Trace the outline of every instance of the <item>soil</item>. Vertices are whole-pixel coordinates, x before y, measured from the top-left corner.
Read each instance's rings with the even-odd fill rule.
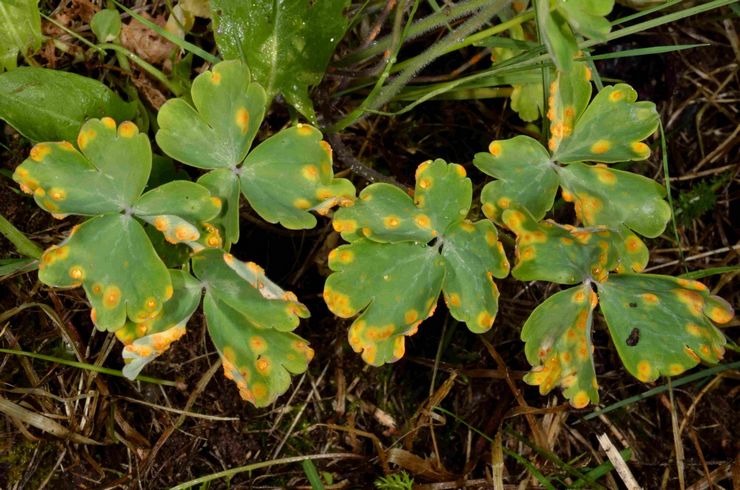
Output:
[[[243,201],[241,239],[231,250],[235,256],[260,263],[275,282],[297,294],[313,313],[296,331],[313,346],[317,354],[306,375],[294,377],[290,390],[268,409],[256,409],[240,399],[232,383],[210,368],[219,361],[199,313],[190,320],[188,334],[144,370],[147,375],[179,383],[174,387],[149,384],[14,355],[0,354],[0,400],[8,399],[100,444],[79,444],[49,434],[6,416],[0,417],[0,489],[42,488],[166,488],[198,477],[257,462],[293,456],[340,454],[313,461],[328,488],[370,488],[379,477],[405,470],[420,488],[490,488],[498,450],[504,449],[504,488],[541,488],[526,466],[531,464],[561,489],[573,485],[575,471],[585,473],[607,461],[596,436],[606,433],[617,448],[630,447],[627,464],[642,488],[740,488],[739,370],[728,369],[588,419],[594,409],[573,410],[556,390],[544,397],[520,379],[529,368],[519,338],[521,326],[535,306],[558,289],[545,283],[524,284],[510,279],[500,281],[500,311],[493,331],[478,337],[450,317],[441,301],[437,312],[407,344],[406,357],[392,365],[371,369],[351,350],[345,338],[349,322],[331,315],[320,297],[327,271],[326,254],[342,241],[324,218],[314,230],[294,232],[264,223]],[[699,49],[596,63],[604,82],[624,80],[657,105],[666,131],[672,194],[678,220],[679,251],[671,225],[661,237],[648,241],[655,272],[667,274],[738,264],[738,111],[740,50],[726,21],[732,11],[725,9],[618,41],[610,51],[669,44],[710,43]],[[501,98],[475,101],[431,101],[400,117],[371,116],[341,134],[342,140],[354,157],[403,184],[412,184],[415,166],[429,157],[462,163],[474,181],[484,182],[484,176],[471,165],[472,155],[486,148],[491,139],[513,136],[526,128]],[[35,271],[3,279],[0,283],[0,347],[35,352],[73,360],[76,347],[88,362],[121,369],[121,345],[94,329],[82,290],[53,290],[39,283]],[[75,223],[75,219],[54,220],[20,192],[8,176],[28,153],[29,143],[0,121],[0,213],[42,247],[58,242]],[[594,329],[595,358],[603,408],[667,383],[664,377],[649,387],[630,376],[623,367],[602,321]],[[278,464],[213,482],[209,488],[312,488],[300,464]],[[315,92],[324,120],[357,102],[325,98],[345,79],[331,74]],[[740,295],[735,272],[702,279],[713,291],[738,306]],[[87,74],[103,67],[73,63],[72,57],[58,53],[52,60],[45,49],[36,62]],[[291,113],[277,101],[258,138],[263,138],[290,122]],[[420,74],[437,75],[450,72],[478,52],[470,47]],[[664,182],[660,150],[647,161],[629,168]],[[361,188],[366,181],[348,171],[350,162],[336,152],[337,168]],[[614,471],[597,482],[609,488],[626,488]],[[0,258],[17,256],[11,244],[0,235]],[[738,340],[737,319],[724,330],[730,340]],[[724,364],[737,363],[738,352],[728,349]],[[698,200],[709,203],[698,212],[688,204]],[[682,455],[682,482],[677,468],[676,448]],[[674,424],[686,425],[676,444]],[[83,21],[70,9],[70,23]],[[339,57],[350,48],[340,44]],[[80,10],[81,0],[69,4]]]

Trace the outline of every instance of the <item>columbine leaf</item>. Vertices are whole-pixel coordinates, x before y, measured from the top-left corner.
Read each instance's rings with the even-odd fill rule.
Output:
[[[519,116],[524,122],[533,122],[539,119],[544,110],[543,87],[541,83],[531,83],[527,84],[514,84],[512,88],[512,92],[510,96],[511,100],[511,107]]]
[[[614,0],[557,0],[557,8],[564,14],[574,31],[592,39],[606,40],[606,36],[609,32],[611,27],[610,22],[604,17],[612,11],[614,4]]]
[[[16,169],[13,177],[25,192],[32,192],[38,205],[49,212],[62,215],[71,214],[92,215],[129,208],[140,195],[146,184],[151,167],[151,151],[147,135],[139,134],[135,124],[127,121],[120,124],[117,129],[114,119],[106,117],[101,120],[93,119],[87,122],[80,131],[77,140],[81,153],[68,142],[38,144],[32,148],[29,158]]]
[[[623,224],[643,236],[656,237],[663,232],[671,215],[670,207],[664,199],[665,188],[653,180],[630,172],[610,169],[603,166],[590,166],[579,163],[574,163],[562,168],[559,172],[564,190],[563,194],[566,200],[574,202],[576,214],[585,226],[602,225],[615,229]]]
[[[74,287],[82,285],[92,306],[91,316],[96,326],[102,330],[115,331],[123,326],[127,318],[135,322],[140,322],[154,317],[173,293],[169,273],[157,255],[141,225],[129,216],[115,214],[93,218],[80,225],[65,241],[46,250],[42,257],[38,279],[48,285],[58,287]]]
[[[122,370],[124,375],[130,379],[135,379],[144,367],[157,357],[166,351],[172,343],[180,339],[186,332],[186,324],[200,303],[202,288],[201,284],[186,272],[179,270],[169,270],[174,293],[172,298],[165,303],[161,311],[152,319],[137,323],[128,321],[124,327],[116,331],[116,335],[125,345],[122,356],[126,364]]]
[[[615,233],[603,228],[581,229],[563,226],[550,222],[537,223],[526,211],[508,210],[503,213],[503,222],[517,235],[516,246],[516,264],[512,271],[513,276],[521,281],[541,280],[564,284],[573,284],[589,279],[604,280],[610,270],[618,266],[616,249],[610,245],[616,238]]]
[[[420,322],[432,314],[438,299],[445,273],[445,262],[433,248],[411,243],[382,244],[361,240],[349,245],[342,245],[329,254],[329,266],[334,272],[326,281],[323,295],[329,309],[339,317],[348,318],[362,312],[349,329],[349,343],[356,352],[362,352],[362,358],[368,363],[377,366],[400,359],[405,352],[404,336],[415,334]]]
[[[539,32],[543,39],[545,45],[558,70],[568,72],[571,68],[573,63],[573,59],[578,50],[577,42],[566,19],[560,11],[556,9],[550,10],[550,0],[535,0],[535,6],[537,13],[537,20]]]
[[[637,92],[625,83],[613,86],[607,86],[597,94],[586,110],[577,121],[569,137],[564,139],[554,152],[553,159],[565,163],[581,161],[614,162],[646,159],[650,153],[650,148],[641,141],[651,135],[658,127],[659,117],[653,103],[645,101],[636,102]]]
[[[487,174],[498,179],[487,184],[481,193],[482,209],[485,215],[500,224],[503,211],[511,207],[520,207],[526,209],[538,220],[542,219],[553,204],[559,183],[558,175],[554,169],[547,151],[535,140],[526,136],[518,136],[511,139],[494,141],[489,146],[489,153],[479,153],[475,155],[474,165]]]
[[[525,352],[528,362],[534,367],[523,379],[529,384],[539,386],[540,393],[544,395],[559,384],[563,389],[563,394],[575,408],[583,408],[591,402],[597,403],[599,399],[598,388],[592,355],[591,331],[593,318],[592,313],[597,303],[596,295],[587,283],[552,295],[534,310],[523,327],[521,338],[525,343]]]
[[[284,291],[265,277],[263,269],[253,263],[244,263],[227,254],[212,250],[205,250],[193,256],[193,267],[197,277],[205,284],[204,310],[210,335],[222,357],[225,376],[235,381],[242,397],[259,407],[268,405],[288,388],[291,374],[304,372],[313,355],[313,351],[306,341],[291,332],[299,324],[299,319],[309,316],[308,310],[292,293]]]
[[[610,277],[608,281],[598,284],[599,301],[618,353],[628,371],[643,382],[653,381],[661,375],[678,375],[702,361],[713,364],[719,361],[724,355],[725,336],[713,325],[712,320],[718,323],[728,323],[734,315],[732,308],[723,299],[711,295],[706,286],[696,281],[657,275],[618,274]]]
[[[332,163],[332,151],[328,143],[322,140],[320,131],[310,126],[300,124],[276,134],[262,143],[248,155],[241,170],[241,189],[250,204],[261,217],[271,223],[279,222],[285,227],[291,229],[306,229],[316,226],[316,219],[309,211],[325,215],[335,204],[346,205],[353,203],[355,192],[354,186],[348,180],[334,178]]]
[[[646,266],[649,259],[649,251],[647,247],[639,237],[623,225],[617,229],[615,238],[611,244],[616,250],[618,258],[618,263],[615,271],[620,273],[627,272],[641,272]]]
[[[211,220],[211,223],[221,228],[223,232],[223,247],[228,250],[231,244],[236,243],[239,238],[239,213],[240,185],[238,177],[229,169],[216,169],[200,177],[197,182],[207,188],[213,196],[218,197],[221,201],[221,210],[217,217]]]
[[[255,79],[264,86],[269,100],[279,93],[313,123],[315,118],[312,104],[308,96],[308,87],[319,84],[331,55],[349,23],[342,12],[349,4],[349,0],[295,0],[288,2],[269,2],[250,0],[211,0],[211,8],[217,44],[225,59],[242,59],[252,68]]]
[[[420,226],[429,219],[433,236],[442,235],[450,225],[460,221],[466,217],[470,208],[472,199],[472,182],[466,176],[466,170],[459,164],[447,164],[444,160],[438,159],[434,161],[427,161],[418,166],[415,174],[416,180],[416,186],[414,194],[414,202],[423,214],[415,218]]]
[[[592,94],[591,77],[591,72],[584,62],[574,63],[569,71],[558,71],[557,77],[550,85],[547,117],[550,122],[551,137],[548,143],[548,148],[552,151],[557,151],[562,141],[566,141],[572,137],[575,124],[587,107]]]
[[[0,118],[5,120],[25,137],[33,141],[74,141],[87,118],[109,116],[119,121],[133,119],[136,109],[135,103],[126,103],[117,95],[99,81],[75,74],[55,70],[32,67],[21,67],[0,75]]]
[[[133,209],[133,213],[137,216],[151,224],[164,235],[167,241],[174,244],[182,242],[188,243],[195,242],[201,238],[200,226],[218,215],[221,208],[221,200],[211,195],[208,189],[201,185],[186,181],[174,181],[156,188],[146,193],[138,200]],[[215,235],[207,245],[211,247],[220,247],[222,243],[220,236]]]
[[[11,1],[5,0],[0,3],[0,72],[16,68],[18,54],[38,50],[41,45],[42,36],[38,0],[17,0]]]
[[[194,107],[183,99],[171,99],[161,107],[157,118],[160,128],[156,135],[157,142],[164,152],[173,158],[198,168],[234,168],[241,163],[250,147],[264,116],[266,99],[264,91],[260,85],[252,82],[250,72],[246,65],[238,61],[226,61],[216,64],[211,71],[204,72],[194,80],[191,91]]]
[[[497,235],[495,227],[486,219],[473,223],[466,220],[448,229],[445,234],[442,252],[446,265],[446,273],[443,288],[445,301],[453,317],[466,323],[469,329],[476,333],[482,333],[490,329],[497,314],[499,291],[492,277],[503,278],[509,273],[509,264]]]

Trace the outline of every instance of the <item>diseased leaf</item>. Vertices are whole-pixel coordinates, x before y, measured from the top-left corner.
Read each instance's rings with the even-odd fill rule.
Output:
[[[581,229],[570,226],[562,226],[552,222],[537,223],[526,211],[508,210],[503,213],[503,222],[517,235],[516,246],[516,263],[512,271],[513,276],[522,281],[541,280],[564,284],[574,284],[588,279],[605,280],[609,271],[614,269],[618,264],[616,249],[610,245],[618,236],[613,232],[604,228]]]
[[[140,133],[133,123],[125,121],[117,127],[113,119],[106,117],[100,120],[94,119],[87,122],[80,131],[77,140],[81,153],[68,142],[54,143],[40,143],[33,147],[29,158],[18,167],[12,177],[20,184],[22,190],[33,194],[38,205],[51,213],[65,215],[70,214],[93,215],[130,208],[144,189],[151,169],[151,151],[148,138]],[[121,155],[125,155],[125,159],[121,162]]]
[[[665,188],[653,180],[634,173],[607,168],[603,166],[590,166],[579,163],[573,163],[559,170],[564,191],[563,196],[567,201],[574,202],[576,215],[585,226],[603,225],[615,229],[623,224],[641,235],[652,238],[662,234],[671,216],[670,207],[664,199]]]
[[[0,72],[14,69],[17,64],[17,57],[19,53],[25,53],[38,50],[41,46],[42,36],[38,0],[2,0],[0,4]]]
[[[222,357],[225,376],[235,381],[242,398],[260,407],[270,404],[289,387],[291,373],[297,374],[305,371],[314,353],[307,342],[292,332],[302,318],[309,316],[308,310],[292,293],[284,291],[264,276],[264,270],[252,262],[246,263],[239,261],[229,254],[213,250],[205,250],[193,256],[193,269],[196,275],[205,285],[204,309],[210,336]]]
[[[133,119],[136,111],[136,103],[127,103],[99,81],[71,73],[55,70],[32,67],[21,67],[0,75],[0,119],[4,120],[25,137],[35,142],[44,141],[74,141],[83,124],[90,118],[108,116],[118,121]]]
[[[221,210],[217,217],[211,220],[212,224],[220,228],[223,232],[223,247],[228,250],[232,244],[239,240],[239,216],[240,184],[238,176],[229,169],[216,169],[201,176],[197,182],[207,188],[213,196],[217,197],[222,201]]]
[[[216,64],[212,69],[197,76],[192,85],[191,93],[194,106],[182,99],[170,99],[160,109],[157,119],[160,128],[156,135],[157,144],[171,157],[195,167],[210,169],[217,168],[235,168],[242,162],[248,151],[263,119],[266,101],[264,91],[260,85],[251,82],[250,72],[246,65],[238,61],[227,61]]]
[[[46,250],[42,256],[38,279],[48,285],[58,287],[76,287],[82,285],[92,306],[91,316],[97,328],[101,330],[115,331],[123,326],[127,318],[137,323],[155,317],[173,293],[169,272],[157,255],[141,225],[132,217],[119,214],[112,214],[93,218],[80,225],[62,242]]]
[[[571,139],[576,123],[586,109],[590,100],[592,92],[591,79],[591,72],[584,62],[572,63],[572,68],[567,71],[558,71],[556,79],[550,85],[547,117],[550,122],[550,130],[551,136],[548,142],[548,148],[552,151],[557,151],[562,142]]]
[[[123,349],[122,356],[126,364],[121,372],[129,379],[135,379],[144,367],[168,349],[172,343],[180,339],[186,332],[186,324],[200,303],[202,288],[201,284],[186,272],[179,270],[169,270],[174,293],[172,298],[165,303],[161,311],[153,318],[137,323],[127,321],[124,327],[116,331],[116,337],[126,345]]]
[[[323,294],[326,304],[333,313],[342,318],[349,318],[361,313],[349,329],[349,343],[356,352],[361,352],[365,362],[377,366],[400,359],[405,351],[405,336],[416,334],[419,323],[434,312],[445,273],[445,263],[434,248],[406,242],[390,244],[380,244],[361,239],[349,245],[342,245],[329,254],[329,267],[335,272],[327,278]]]
[[[558,9],[550,10],[550,0],[535,0],[535,6],[537,13],[537,22],[539,31],[546,47],[558,70],[567,72],[572,68],[573,60],[578,50],[577,43],[572,31],[566,19]]]
[[[349,0],[295,0],[288,2],[268,2],[253,0],[211,0],[211,8],[216,40],[224,59],[241,59],[251,67],[255,79],[266,88],[268,102],[279,93],[310,121],[316,123],[312,102],[308,96],[308,88],[320,83],[332,53],[343,36],[349,22],[342,12],[349,4]]]
[[[676,376],[702,362],[716,364],[724,355],[725,336],[713,325],[712,321],[722,324],[729,322],[735,316],[731,306],[719,297],[711,295],[707,287],[697,281],[650,274],[618,274],[610,276],[609,280],[598,284],[599,302],[618,353],[628,371],[642,382],[652,382],[661,375]]]
[[[527,136],[517,136],[511,139],[493,141],[489,146],[489,152],[476,154],[473,163],[483,172],[498,179],[487,184],[481,193],[482,209],[485,215],[496,222],[501,223],[501,214],[507,209],[514,207],[527,209],[538,220],[542,219],[553,204],[559,183],[559,179],[547,151],[535,140]]]
[[[649,250],[642,240],[625,226],[617,228],[616,235],[610,245],[616,249],[618,263],[615,271],[620,273],[627,272],[641,272],[646,266],[649,260]]]
[[[659,118],[654,103],[645,101],[636,102],[637,92],[625,83],[613,86],[608,86],[599,92],[575,124],[570,137],[564,139],[554,152],[553,159],[565,163],[584,161],[593,161],[606,163],[647,159],[651,149],[641,141],[654,133],[658,126]]]
[[[241,189],[250,204],[261,217],[271,223],[280,223],[288,229],[300,229],[313,228],[317,223],[310,210],[325,216],[335,205],[349,205],[354,201],[355,189],[350,180],[334,178],[331,147],[322,138],[321,132],[310,126],[301,124],[280,132],[258,145],[247,157],[241,169]]]
[[[541,394],[546,394],[559,384],[563,389],[563,394],[575,408],[583,408],[590,403],[599,403],[598,387],[592,355],[593,349],[591,338],[593,311],[597,303],[597,297],[588,284],[583,284],[554,294],[536,308],[526,322],[522,330],[521,338],[525,343],[525,352],[528,362],[534,367],[523,379],[529,384],[538,386]]]
[[[445,234],[442,255],[445,260],[446,272],[443,288],[445,301],[453,317],[466,323],[472,332],[481,333],[490,329],[497,314],[499,291],[492,277],[503,278],[509,273],[509,264],[497,235],[495,227],[486,219],[473,223],[466,220],[450,227]]]
[[[544,112],[544,108],[543,87],[541,83],[531,83],[529,84],[517,84],[513,85],[511,96],[511,107],[519,116],[524,122],[533,122],[539,119]]]

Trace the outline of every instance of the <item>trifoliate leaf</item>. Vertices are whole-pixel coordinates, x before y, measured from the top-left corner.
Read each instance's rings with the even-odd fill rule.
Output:
[[[237,242],[239,238],[239,213],[240,185],[238,176],[228,169],[216,169],[201,176],[197,182],[207,188],[213,196],[218,197],[221,201],[221,210],[217,217],[209,221],[214,225],[221,228],[223,232],[223,247],[228,250],[232,244]]]
[[[276,134],[259,145],[247,157],[241,169],[241,189],[250,204],[261,217],[271,223],[279,222],[285,227],[291,229],[306,229],[316,226],[316,219],[309,211],[324,215],[337,205],[349,205],[354,201],[355,189],[351,182],[345,179],[334,179],[331,147],[322,139],[321,132],[310,126],[300,124]]]
[[[445,301],[453,317],[466,323],[472,332],[481,333],[490,329],[497,314],[499,291],[492,277],[503,278],[508,274],[509,264],[497,235],[495,227],[486,219],[473,223],[466,220],[449,228],[445,234],[442,249],[442,256],[445,260],[446,272],[443,288]]]
[[[503,222],[517,235],[516,246],[516,264],[512,271],[513,276],[522,281],[541,280],[564,284],[574,284],[589,279],[604,280],[610,270],[614,269],[618,264],[616,250],[610,243],[619,237],[613,232],[605,228],[580,229],[569,226],[562,226],[552,222],[537,223],[526,211],[508,210],[503,213]]]
[[[161,107],[157,118],[160,128],[156,135],[157,142],[164,152],[173,158],[192,166],[209,169],[235,167],[242,162],[248,151],[263,119],[266,100],[264,91],[259,84],[251,82],[250,72],[246,65],[238,61],[227,61],[216,64],[211,70],[198,75],[193,82],[191,92],[194,107],[183,99],[171,99]]]
[[[563,388],[563,394],[575,408],[583,408],[591,402],[596,404],[599,399],[598,388],[592,355],[593,349],[591,338],[592,314],[597,302],[596,295],[587,283],[554,294],[536,308],[526,322],[522,330],[521,338],[525,343],[525,352],[527,359],[533,368],[524,378],[525,382],[539,387],[540,393],[544,395],[558,385]]]
[[[608,281],[597,284],[600,304],[619,355],[628,371],[643,382],[653,381],[661,375],[675,376],[696,365],[701,361],[712,364],[717,363],[724,355],[725,336],[713,325],[712,321],[722,324],[730,321],[735,316],[731,306],[719,297],[711,295],[706,286],[696,281],[665,276],[642,274],[619,274],[610,276]]]
[[[422,320],[430,316],[435,308],[445,273],[445,262],[433,247],[406,242],[389,244],[374,243],[367,240],[359,240],[349,245],[342,245],[329,254],[329,266],[334,272],[326,280],[323,296],[329,309],[339,317],[346,318],[362,313],[353,323],[349,331],[349,343],[356,352],[360,352],[367,363],[377,366],[400,359],[405,351],[405,336],[415,334]]]
[[[313,106],[308,94],[308,88],[319,83],[323,76],[332,53],[349,25],[343,11],[349,4],[349,0],[292,0],[288,2],[269,2],[250,0],[210,0],[216,41],[224,58],[244,60],[252,69],[255,79],[264,86],[269,100],[281,93],[285,99],[310,121],[315,122]]]
[[[538,220],[542,219],[553,204],[559,183],[559,179],[547,151],[535,140],[527,136],[518,136],[511,139],[493,141],[489,146],[489,153],[477,153],[473,162],[481,171],[498,179],[485,185],[481,195],[482,209],[485,215],[496,222],[501,224],[501,215],[507,208],[518,207],[526,209]]]
[[[565,163],[581,161],[593,161],[605,163],[647,159],[651,149],[641,141],[654,133],[658,126],[659,118],[654,103],[645,101],[636,102],[637,92],[625,83],[612,86],[607,86],[597,94],[586,110],[576,122],[571,134],[563,140],[554,152],[553,159]]]
[[[350,344],[368,363],[377,365],[398,360],[404,353],[404,336],[415,333],[421,321],[431,315],[443,285],[446,300],[452,314],[457,319],[465,322],[471,331],[479,333],[490,329],[498,309],[498,291],[492,279],[508,274],[509,265],[494,228],[489,221],[471,222],[465,219],[471,204],[472,185],[461,166],[437,160],[422,163],[416,171],[416,189],[413,199],[400,189],[386,184],[372,184],[361,192],[360,197],[352,207],[341,209],[335,214],[333,225],[351,245],[341,246],[330,253],[329,266],[334,272],[327,280],[324,292],[324,298],[330,310],[340,317],[347,318],[360,314],[349,329]]]
[[[91,316],[96,326],[101,330],[115,331],[123,326],[127,318],[135,323],[154,318],[173,293],[170,276],[165,266],[157,255],[141,225],[132,217],[119,214],[113,214],[93,218],[80,225],[67,239],[45,251],[41,260],[39,279],[47,285],[58,287],[74,287],[82,285],[92,306]]]
[[[172,343],[180,339],[186,332],[186,324],[200,303],[202,288],[201,284],[186,272],[179,270],[169,270],[174,293],[172,298],[165,303],[161,311],[153,318],[137,323],[128,321],[124,327],[116,331],[116,335],[125,345],[122,356],[126,364],[122,370],[124,375],[130,379],[135,379],[144,367],[168,349]]]
[[[132,122],[122,122],[117,130],[115,122],[110,117],[100,120],[92,119],[83,126],[77,140],[82,153],[68,142],[54,143],[39,143],[32,148],[29,158],[16,169],[13,178],[25,192],[32,193],[38,205],[53,214],[62,215],[72,214],[93,215],[130,208],[144,189],[151,167],[151,150],[146,135],[140,134]]]
[[[205,250],[193,256],[193,271],[205,286],[204,310],[211,338],[222,357],[225,376],[235,381],[243,398],[259,407],[268,405],[288,388],[290,381],[290,373],[296,374],[305,371],[314,353],[307,342],[292,332],[302,318],[309,316],[308,310],[292,293],[284,291],[266,277],[263,270],[255,264],[239,261],[229,254],[213,250]]]
[[[662,234],[671,216],[670,207],[664,199],[665,188],[653,180],[634,173],[606,168],[605,166],[590,166],[579,163],[574,163],[562,168],[559,172],[564,190],[563,197],[575,204],[575,211],[578,218],[585,226],[602,225],[615,229],[623,224],[641,235],[652,238]]]

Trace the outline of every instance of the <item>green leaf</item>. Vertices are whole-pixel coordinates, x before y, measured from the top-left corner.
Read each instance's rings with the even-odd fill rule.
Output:
[[[239,180],[235,173],[228,169],[216,169],[201,176],[197,182],[207,188],[213,196],[218,197],[221,201],[221,210],[217,217],[211,220],[211,223],[221,229],[223,238],[223,248],[228,250],[232,244],[239,240],[239,218],[240,184]]]
[[[598,302],[596,296],[587,283],[554,294],[536,308],[526,322],[522,330],[521,338],[525,343],[525,352],[528,362],[534,367],[523,379],[529,384],[538,386],[541,394],[546,394],[559,384],[563,389],[563,394],[575,408],[583,408],[590,403],[599,403],[598,388],[592,354],[591,330],[593,321],[593,310]]]
[[[144,367],[168,349],[172,343],[180,339],[186,332],[186,324],[200,303],[202,288],[201,284],[186,272],[179,270],[169,270],[174,293],[172,298],[165,303],[161,311],[154,317],[143,322],[135,323],[128,320],[124,327],[116,331],[116,335],[125,345],[122,355],[126,364],[122,371],[125,377],[134,380]]]
[[[384,183],[378,183],[369,186],[362,190],[358,199],[353,206],[337,209],[333,219],[333,227],[347,242],[353,242],[363,237],[369,238],[373,241],[383,243],[396,243],[406,241],[427,243],[435,237],[430,226],[429,220],[420,219],[421,214],[410,196],[397,186]]]
[[[172,287],[168,271],[157,255],[141,225],[134,219],[125,215],[115,214],[92,218],[73,230],[69,237],[61,243],[46,250],[42,256],[39,274],[39,279],[47,285],[58,287],[76,287],[82,285],[92,306],[91,316],[96,326],[101,330],[115,331],[123,326],[127,318],[136,323],[153,318],[162,309],[162,305],[172,296]]]
[[[329,266],[334,272],[326,280],[323,296],[328,307],[336,315],[343,318],[349,318],[361,313],[349,329],[349,343],[356,353],[362,352],[362,358],[368,363],[377,366],[400,359],[405,351],[405,336],[415,334],[421,321],[434,312],[445,274],[445,262],[434,248],[407,242],[388,244],[373,243],[367,240],[359,240],[349,245],[342,245],[329,254]]]
[[[117,127],[113,119],[106,117],[101,120],[91,119],[81,129],[77,140],[81,153],[68,142],[54,143],[40,143],[32,148],[29,158],[18,167],[13,176],[24,192],[32,193],[38,205],[51,213],[65,215],[70,214],[93,215],[114,211],[130,209],[145,187],[151,167],[151,150],[147,136],[139,133],[135,125],[127,120]],[[121,164],[121,155],[126,155],[126,165]]]
[[[22,271],[27,272],[38,268],[38,263],[37,259],[29,258],[7,258],[5,259],[0,259],[0,279],[5,278],[5,277]]]
[[[517,235],[516,244],[516,264],[512,271],[513,276],[522,281],[542,280],[562,284],[574,284],[588,279],[605,280],[609,271],[614,269],[618,264],[617,249],[610,244],[619,237],[613,232],[604,228],[585,229],[559,225],[553,222],[545,222],[537,223],[526,211],[508,210],[503,213],[503,222]]]
[[[337,205],[349,205],[354,201],[355,189],[350,180],[334,178],[331,147],[322,138],[321,132],[311,126],[300,124],[294,127],[283,130],[260,144],[247,157],[241,169],[241,191],[258,214],[269,223],[280,223],[288,229],[300,229],[313,228],[316,224],[316,219],[309,211],[324,215]]]
[[[548,100],[548,110],[547,117],[550,122],[550,129],[551,137],[548,143],[548,148],[552,151],[558,150],[561,142],[571,138],[576,122],[581,116],[588,105],[592,91],[590,70],[584,62],[572,63],[572,68],[567,72],[559,71],[556,78],[550,85],[550,92]]]
[[[574,202],[576,215],[585,226],[602,225],[615,229],[623,224],[641,235],[652,238],[661,235],[671,217],[671,210],[664,198],[666,192],[664,187],[653,180],[630,172],[611,169],[601,166],[590,166],[579,163],[573,163],[559,170],[564,191],[563,195],[566,200]]]
[[[513,85],[513,89],[511,95],[511,107],[519,116],[524,122],[533,122],[539,119],[544,112],[543,87],[541,83],[531,83],[529,84],[517,84]]]
[[[96,36],[99,43],[108,43],[116,40],[120,34],[122,25],[119,13],[113,9],[103,9],[96,13],[90,21],[90,27]]]
[[[160,128],[156,135],[156,141],[165,153],[177,160],[199,168],[236,168],[245,157],[264,117],[265,105],[265,93],[260,85],[252,82],[249,70],[246,65],[238,61],[227,61],[216,64],[211,70],[198,75],[192,85],[191,93],[194,107],[181,98],[168,100],[160,109],[157,119]]]
[[[17,64],[17,57],[19,53],[25,53],[38,50],[41,46],[42,36],[38,0],[3,0],[0,4],[0,72],[14,69]]]
[[[723,324],[728,322],[735,316],[731,306],[719,297],[711,295],[707,287],[696,281],[666,276],[643,274],[619,274],[610,276],[608,281],[597,284],[600,304],[619,355],[628,371],[643,382],[653,381],[661,375],[678,375],[702,361],[711,364],[718,362],[724,355],[725,336],[713,325],[712,321]]]
[[[268,2],[253,0],[211,0],[211,8],[216,40],[224,59],[241,59],[251,67],[255,79],[264,86],[269,101],[279,93],[310,121],[316,123],[312,102],[308,96],[308,88],[320,82],[333,51],[343,36],[348,24],[343,12],[349,4],[349,0],[295,0],[288,2]]]
[[[164,234],[166,240],[173,244],[184,242],[199,250],[200,246],[195,244],[201,237],[200,226],[217,216],[221,209],[221,200],[217,197],[212,196],[207,188],[199,184],[187,181],[174,181],[156,188],[146,193],[138,200],[133,208],[133,213],[138,217],[151,224],[159,231]],[[222,244],[220,234],[216,233],[206,245],[212,248],[220,248]]]
[[[618,258],[618,264],[614,270],[619,273],[628,272],[640,272],[644,270],[649,260],[649,250],[642,240],[625,226],[621,226],[616,231],[616,235],[610,244],[615,247]]]
[[[557,7],[567,19],[574,31],[589,38],[605,41],[608,34],[611,28],[610,22],[604,17],[611,12],[614,5],[614,0],[557,0]]]
[[[33,141],[74,141],[81,127],[88,118],[109,116],[118,121],[133,119],[136,109],[135,103],[127,103],[99,81],[71,73],[48,69],[31,67],[22,67],[0,75],[0,119],[4,120],[25,137]]]
[[[225,376],[235,381],[242,397],[259,407],[266,406],[287,390],[290,382],[290,373],[297,374],[305,371],[314,353],[307,342],[292,332],[301,318],[306,318],[309,314],[305,306],[297,301],[295,295],[284,291],[265,277],[264,272],[257,264],[240,262],[231,255],[212,250],[206,250],[193,256],[194,271],[205,286],[204,310],[211,338],[222,357]]]
[[[659,118],[654,103],[645,101],[636,102],[637,92],[625,83],[612,86],[607,86],[597,94],[586,110],[577,121],[569,137],[564,138],[553,154],[555,160],[565,163],[581,161],[594,161],[606,163],[646,159],[650,153],[650,148],[641,141],[654,133],[658,126]],[[551,133],[556,134],[554,128]]]
[[[578,50],[577,42],[567,21],[559,10],[550,10],[550,0],[535,0],[535,5],[537,16],[537,21],[538,29],[546,47],[558,70],[565,72],[570,71],[573,63],[573,59]]]
[[[486,219],[473,223],[466,220],[451,227],[445,234],[442,249],[442,256],[445,260],[446,272],[443,288],[445,301],[453,317],[466,323],[472,332],[481,333],[490,329],[497,314],[499,291],[492,277],[503,278],[509,273],[509,264],[497,235],[495,227]]]
[[[453,164],[447,164],[444,160],[438,159],[434,161],[427,161],[418,166],[415,174],[416,182],[414,201],[419,209],[423,214],[415,218],[418,224],[423,224],[424,216],[429,216],[433,236],[442,235],[449,226],[460,221],[466,217],[470,208],[472,199],[472,182],[466,176],[466,171],[461,165]]]
[[[538,220],[542,219],[553,204],[559,183],[558,175],[555,171],[548,152],[535,140],[527,136],[517,136],[511,139],[494,141],[489,145],[489,152],[476,154],[473,163],[483,172],[498,179],[487,184],[481,193],[482,209],[485,215],[500,224],[503,211],[511,207],[524,208]]]

